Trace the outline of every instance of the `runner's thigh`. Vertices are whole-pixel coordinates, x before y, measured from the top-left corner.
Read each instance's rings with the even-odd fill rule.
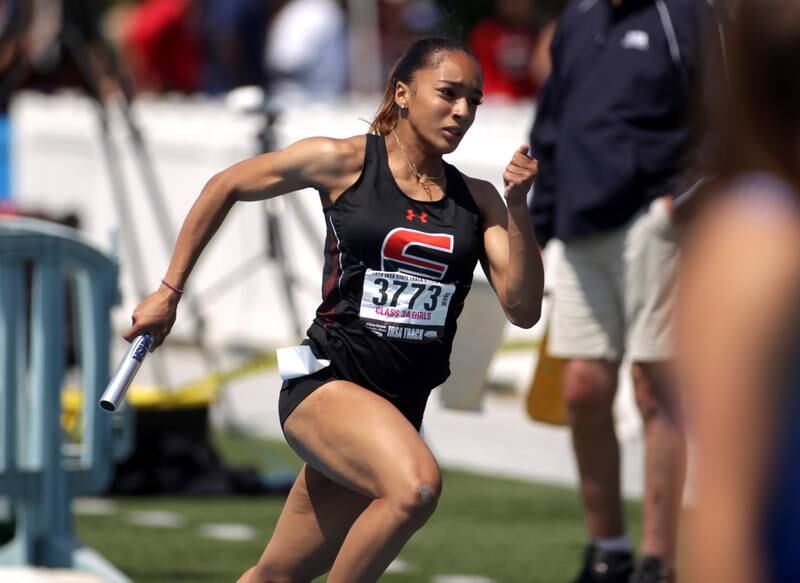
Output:
[[[394,405],[382,397],[356,384],[336,380],[322,386],[311,394],[291,413],[284,426],[287,441],[307,463],[338,484],[372,498],[376,498],[398,494],[405,496],[409,490],[424,485],[436,491],[441,486],[438,466],[432,454],[414,427]]]

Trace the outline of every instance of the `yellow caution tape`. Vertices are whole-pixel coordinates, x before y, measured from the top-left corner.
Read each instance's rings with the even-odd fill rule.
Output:
[[[151,410],[162,410],[187,407],[209,406],[217,397],[219,391],[225,383],[270,369],[275,367],[277,361],[273,351],[250,358],[240,365],[228,371],[215,371],[199,379],[171,389],[155,385],[132,385],[126,395],[127,402],[136,409]],[[62,426],[68,434],[74,436],[78,429],[80,416],[83,406],[83,391],[81,387],[69,386],[62,391]]]
[[[277,361],[274,350],[246,360],[241,364],[228,371],[214,371],[196,380],[172,389],[156,385],[132,385],[126,396],[128,403],[134,408],[144,410],[164,410],[177,408],[207,406],[216,400],[219,391],[225,383],[276,367]],[[62,392],[62,426],[69,435],[75,437],[80,428],[80,415],[83,405],[83,391],[80,387],[68,386]],[[536,348],[539,343],[527,340],[519,342],[506,343],[500,350],[507,351]]]

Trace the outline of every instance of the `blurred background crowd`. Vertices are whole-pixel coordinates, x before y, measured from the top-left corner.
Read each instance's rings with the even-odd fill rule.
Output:
[[[434,34],[445,34],[465,41],[481,62],[485,75],[485,94],[490,98],[517,99],[534,97],[548,71],[547,47],[554,19],[564,0],[474,0],[468,3],[451,0],[381,0],[377,3],[352,0],[1,0],[0,11],[0,76],[3,80],[3,102],[13,91],[22,87],[50,90],[56,87],[85,84],[80,68],[88,64],[96,70],[102,91],[112,90],[119,70],[124,72],[125,90],[134,93],[201,93],[216,95],[247,84],[265,87],[269,93],[311,96],[336,96],[352,91],[379,93],[386,73],[404,48],[415,39]],[[76,63],[77,43],[85,43],[88,53],[86,63]]]

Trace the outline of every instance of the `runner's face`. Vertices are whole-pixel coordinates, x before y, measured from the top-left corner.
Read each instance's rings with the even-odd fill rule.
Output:
[[[454,151],[475,119],[476,111],[482,100],[483,77],[480,67],[472,57],[464,52],[449,52],[437,67],[418,70],[407,94],[408,119],[422,141],[438,154],[444,154]]]

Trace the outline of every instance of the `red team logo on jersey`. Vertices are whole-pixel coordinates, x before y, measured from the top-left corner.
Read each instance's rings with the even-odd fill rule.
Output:
[[[423,212],[419,215],[415,213],[411,208],[407,210],[406,220],[413,222],[414,219],[418,219],[423,223],[427,223],[427,213]]]
[[[432,234],[405,228],[395,228],[386,235],[382,248],[382,270],[389,271],[395,269],[401,272],[437,280],[443,280],[449,265],[419,255],[419,250],[426,249],[452,254],[454,246],[454,235],[440,234]]]

